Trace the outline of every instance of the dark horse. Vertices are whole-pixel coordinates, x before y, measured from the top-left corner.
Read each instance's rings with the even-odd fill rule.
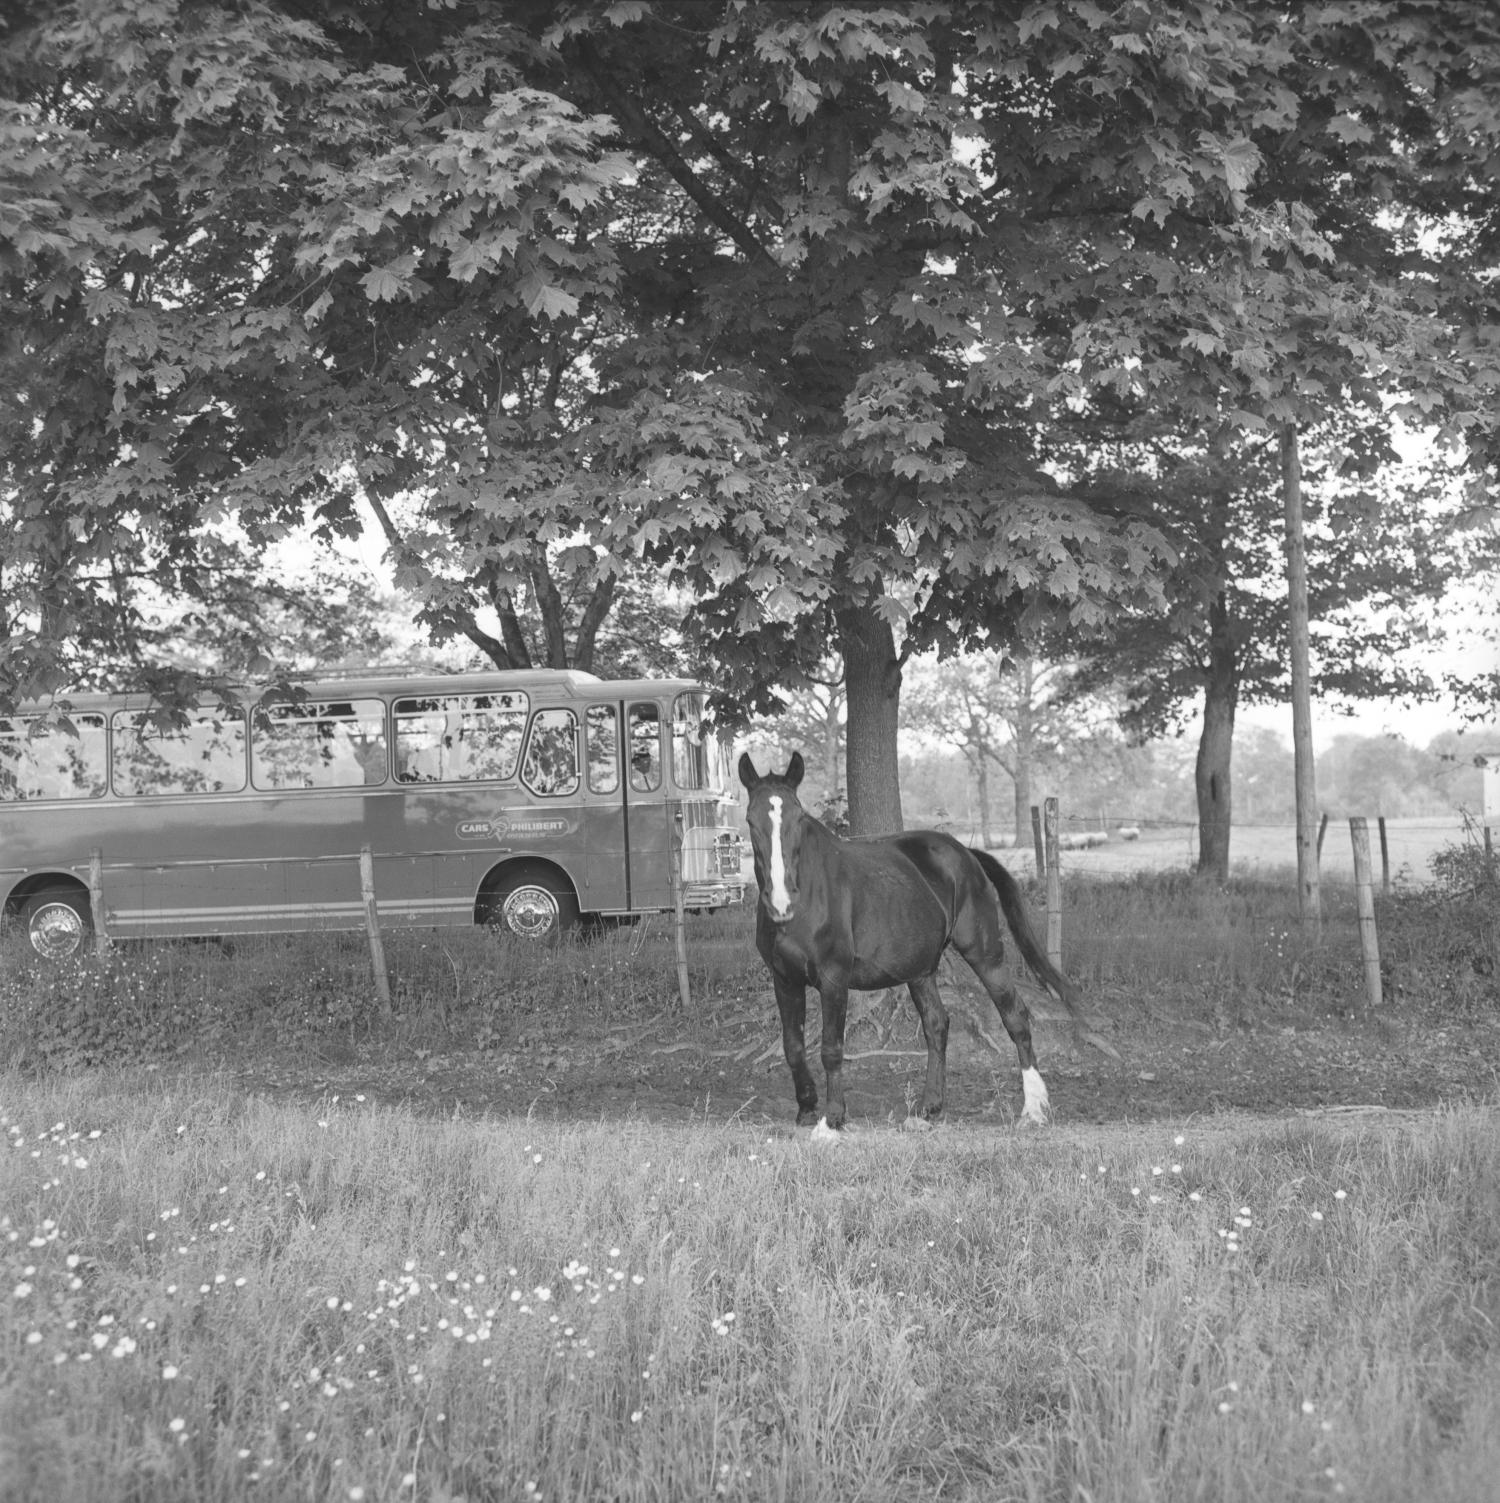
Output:
[[[944,948],[954,946],[988,991],[1018,1052],[1024,1093],[1023,1120],[1044,1123],[1049,1111],[1046,1087],[1035,1063],[1028,1012],[1003,966],[1002,915],[1028,965],[1079,1021],[1074,988],[1049,961],[1031,925],[1018,883],[997,860],[938,831],[922,830],[858,839],[842,839],[804,811],[796,795],[805,767],[795,752],[784,774],[759,775],[747,753],[739,762],[739,776],[749,795],[747,816],[759,893],[756,946],[772,974],[787,1060],[796,1090],[799,1126],[819,1120],[817,1088],[806,1061],[804,1039],[807,986],[820,990],[823,1019],[821,1054],[827,1086],[826,1122],[839,1128],[846,1116],[842,1068],[848,990],[874,990],[905,982],[921,1020],[928,1052],[921,1112],[926,1119],[938,1118],[944,1106],[948,1017],[935,978]]]

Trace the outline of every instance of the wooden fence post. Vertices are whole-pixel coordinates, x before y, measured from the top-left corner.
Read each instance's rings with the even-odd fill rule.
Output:
[[[1390,868],[1386,818],[1378,815],[1378,831],[1381,857],[1382,875],[1382,893],[1388,895],[1390,891]]]
[[[1061,969],[1061,940],[1062,912],[1060,875],[1059,804],[1057,797],[1046,798],[1044,816],[1046,863],[1047,941],[1048,956],[1053,965]]]
[[[109,951],[109,941],[106,925],[106,915],[102,887],[102,849],[96,847],[90,851],[89,874],[89,894],[90,916],[94,934],[95,954],[102,956]]]
[[[359,859],[360,882],[367,934],[369,941],[376,992],[383,1020],[389,1021],[392,1015],[392,1000],[388,973],[382,939],[380,934],[371,849],[368,845],[361,847]]]
[[[1349,822],[1353,849],[1358,919],[1364,965],[1366,997],[1369,1009],[1378,1009],[1383,1001],[1378,942],[1372,890],[1371,860],[1367,820],[1363,817],[1351,817]]]
[[[1030,809],[1035,855],[1036,876],[1040,879],[1045,877],[1047,870],[1047,863],[1044,844],[1041,810],[1037,805],[1031,805]]]

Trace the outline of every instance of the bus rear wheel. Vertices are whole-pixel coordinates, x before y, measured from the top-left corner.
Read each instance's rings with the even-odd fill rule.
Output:
[[[550,943],[579,924],[580,912],[576,897],[564,879],[544,870],[524,868],[504,875],[488,895],[484,910],[484,922],[528,941]]]
[[[24,903],[20,913],[32,947],[44,959],[56,961],[67,959],[79,952],[92,928],[87,899],[80,893],[63,889],[54,889],[35,894]]]

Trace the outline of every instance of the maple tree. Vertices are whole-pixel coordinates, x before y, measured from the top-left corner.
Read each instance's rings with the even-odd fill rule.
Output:
[[[383,515],[397,579],[438,634],[463,634],[496,661],[589,662],[624,582],[654,571],[695,602],[683,625],[734,705],[767,709],[777,682],[839,645],[847,677],[850,816],[856,830],[900,824],[895,745],[902,661],[915,651],[1010,642],[1042,622],[1094,628],[1155,583],[1167,551],[1151,508],[1102,504],[1057,462],[1070,436],[1147,407],[1187,434],[1298,425],[1329,406],[1374,411],[1396,398],[1482,449],[1472,376],[1489,336],[1444,348],[1465,284],[1451,247],[1422,254],[1411,226],[1472,194],[1485,120],[1464,82],[1488,44],[1479,7],[1178,5],[972,0],[894,6],[800,3],[346,4],[339,0],[77,0],[25,6],[0,49],[0,230],[11,249],[0,271],[10,337],[0,355],[0,587],[6,591],[5,685],[12,693],[60,687],[116,598],[111,561],[134,548],[162,591],[193,593],[193,555],[226,517],[259,545],[312,516],[329,535],[354,529],[361,495]]]

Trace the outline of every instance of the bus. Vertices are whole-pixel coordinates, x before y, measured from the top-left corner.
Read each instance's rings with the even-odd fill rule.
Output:
[[[711,909],[743,900],[746,883],[727,754],[705,716],[705,690],[688,680],[605,680],[580,671],[520,671],[313,681],[269,691],[235,690],[174,711],[142,695],[75,695],[59,706],[24,704],[0,720],[0,920],[19,924],[44,958],[66,958],[95,938],[172,938],[363,927],[367,921],[363,878],[371,874],[379,922],[397,926],[493,925],[526,939],[549,939],[591,917],[627,919],[674,908]]]

